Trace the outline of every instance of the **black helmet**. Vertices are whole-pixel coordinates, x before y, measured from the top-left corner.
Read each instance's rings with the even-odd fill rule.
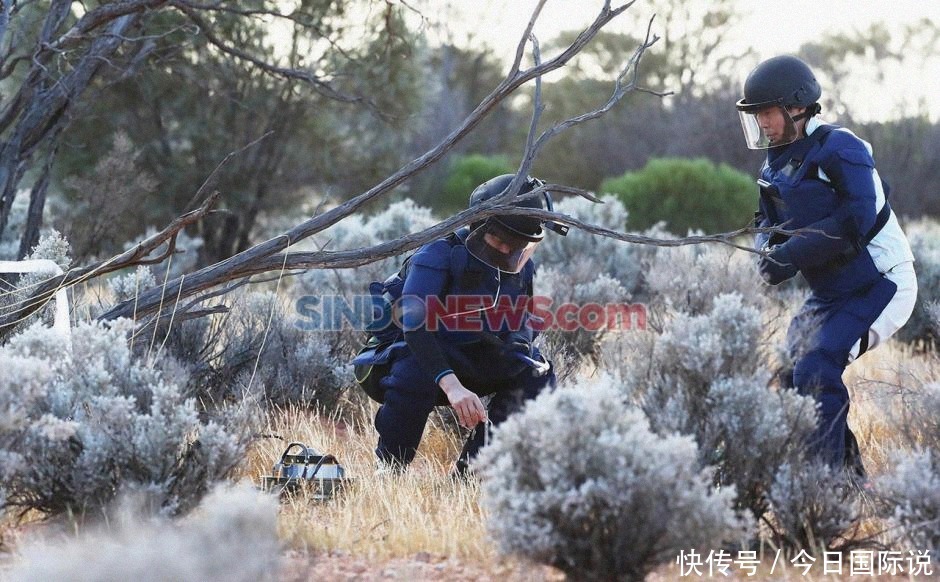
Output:
[[[821,111],[817,102],[821,94],[820,86],[808,65],[796,57],[784,55],[769,59],[759,64],[747,77],[744,87],[744,97],[736,103],[747,147],[751,149],[762,149],[785,145],[800,139],[801,133],[796,124],[799,120],[811,117]],[[773,109],[778,109],[784,123],[782,131],[773,120]],[[794,107],[803,108],[803,112],[792,116],[789,109]],[[760,121],[760,117],[764,118],[765,128]]]
[[[544,227],[563,234],[567,233],[568,227],[550,222],[544,224],[541,219],[525,216],[507,215],[505,216],[493,216],[486,220],[471,225],[469,231],[465,236],[464,243],[469,253],[485,263],[501,271],[512,273],[518,273],[529,259],[540,241],[544,238]],[[491,179],[477,187],[470,195],[469,206],[473,207],[502,194],[509,186],[515,178],[515,174],[506,174]],[[548,191],[544,191],[542,195],[513,201],[512,205],[521,208],[546,209],[552,212],[553,206]],[[519,194],[525,194],[543,186],[543,182],[528,175],[520,188]]]
[[[751,113],[759,109],[774,105],[810,108],[817,102],[821,95],[821,88],[809,66],[798,58],[786,54],[763,61],[747,77],[744,87],[744,98],[736,103],[738,110]]]
[[[491,218],[517,234],[534,241],[542,240],[544,234],[541,220],[537,218],[509,215],[511,216],[496,216]],[[478,205],[503,193],[515,177],[515,174],[505,174],[488,180],[474,189],[470,196],[469,207]],[[548,209],[551,210],[551,203],[546,191],[546,196],[533,197],[513,202],[513,206],[521,208],[544,209],[543,201],[547,200]],[[528,176],[520,189],[519,195],[527,193],[543,185],[541,181]]]

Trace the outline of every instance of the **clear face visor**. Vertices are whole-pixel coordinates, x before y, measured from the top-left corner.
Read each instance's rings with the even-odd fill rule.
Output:
[[[480,226],[471,231],[466,240],[465,247],[470,254],[484,263],[503,272],[510,273],[517,273],[521,271],[525,264],[532,256],[541,239],[528,238],[507,228],[495,220],[487,220]]]
[[[739,114],[746,142],[747,148],[756,150],[785,145],[795,141],[799,138],[795,122],[787,109],[781,105],[773,104],[764,106],[760,104],[743,107],[739,104]]]

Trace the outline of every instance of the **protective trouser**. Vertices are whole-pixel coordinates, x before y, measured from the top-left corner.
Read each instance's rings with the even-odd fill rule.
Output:
[[[827,298],[812,294],[792,322],[788,331],[788,346],[794,365],[791,382],[801,394],[814,396],[819,406],[819,422],[810,443],[810,449],[832,466],[840,467],[846,464],[847,450],[857,450],[856,439],[848,429],[846,421],[849,409],[849,394],[841,377],[850,359],[850,352],[860,338],[867,338],[871,325],[890,302],[897,289],[896,283],[886,278],[881,278],[864,290],[845,297]],[[853,465],[857,459],[851,459]]]
[[[429,416],[438,400],[441,389],[421,368],[415,356],[410,353],[393,363],[389,375],[382,379],[382,385],[385,389],[384,402],[376,414],[375,424],[379,437],[376,453],[381,461],[391,464],[406,465],[412,461],[422,437]],[[467,388],[479,394],[493,394],[487,412],[492,426],[497,426],[526,401],[536,397],[546,386],[555,386],[555,378],[553,370],[540,377],[534,377],[527,368],[513,377],[493,380],[485,378],[464,366],[454,365],[457,375]],[[484,443],[485,430],[482,423],[470,437],[461,455],[461,460],[466,462],[473,458]],[[485,365],[476,365],[478,371]]]

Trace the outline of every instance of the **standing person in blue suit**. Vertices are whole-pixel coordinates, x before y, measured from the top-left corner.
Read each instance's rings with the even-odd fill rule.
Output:
[[[843,466],[863,479],[865,475],[855,436],[848,427],[849,395],[841,376],[848,365],[860,355],[880,345],[905,324],[912,312],[918,291],[910,246],[888,202],[888,190],[876,169],[871,146],[849,130],[819,121],[821,88],[809,66],[793,56],[778,56],[760,63],[746,78],[743,98],[736,103],[749,149],[767,149],[767,157],[760,171],[760,201],[756,226],[814,230],[791,236],[758,234],[756,246],[770,255],[759,260],[759,270],[766,283],[776,285],[801,273],[811,289],[811,295],[793,320],[786,336],[793,369],[784,373],[785,383],[818,400],[819,422],[809,448],[833,466]]]
[[[455,473],[464,474],[485,440],[487,422],[495,426],[544,389],[555,384],[555,372],[533,344],[535,334],[526,305],[532,295],[535,266],[531,257],[548,228],[564,234],[566,227],[523,216],[493,216],[421,247],[407,262],[402,272],[383,284],[383,292],[400,295],[402,338],[391,347],[391,371],[379,382],[381,394],[374,396],[381,404],[374,421],[379,436],[376,453],[382,466],[400,471],[413,460],[431,410],[437,405],[451,405],[461,426],[474,429],[456,464]],[[511,183],[515,175],[504,175],[492,179],[474,189],[469,199],[472,207],[501,194]],[[515,206],[551,210],[551,197],[546,192],[515,202]],[[433,300],[448,307],[446,315],[430,326]],[[539,180],[527,176],[519,193],[524,194],[544,185]],[[508,307],[515,313],[506,318],[493,318],[494,312]],[[487,408],[480,397],[491,395]]]

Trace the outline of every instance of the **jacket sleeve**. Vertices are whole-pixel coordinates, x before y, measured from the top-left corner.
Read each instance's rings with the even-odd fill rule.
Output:
[[[872,228],[876,220],[876,190],[874,171],[874,161],[863,142],[847,132],[836,131],[831,134],[820,157],[819,166],[830,180],[841,201],[839,207],[829,216],[806,227],[820,231],[792,237],[787,244],[789,255],[797,267],[802,268],[823,265],[850,249]]]
[[[767,228],[773,225],[770,220],[767,213],[764,200],[761,198],[759,201],[759,208],[757,212],[755,212],[754,225],[757,228]],[[767,246],[767,244],[771,236],[770,233],[757,233],[755,236],[755,248],[759,250]]]
[[[435,334],[427,329],[425,320],[426,312],[425,306],[429,297],[437,297],[446,289],[450,267],[450,245],[445,241],[437,241],[424,247],[413,256],[410,262],[404,285],[402,299],[402,321],[405,341],[416,358],[423,371],[436,381],[450,371],[444,352]]]
[[[525,343],[529,345],[530,352],[537,334],[530,322],[532,315],[530,311],[526,310],[521,320],[519,329],[512,330],[507,339],[509,343]],[[529,263],[524,267],[523,278],[524,276],[525,294],[530,303],[533,296],[534,282],[534,277],[536,270],[536,265],[534,261],[530,259]],[[526,304],[531,306],[531,303]]]

